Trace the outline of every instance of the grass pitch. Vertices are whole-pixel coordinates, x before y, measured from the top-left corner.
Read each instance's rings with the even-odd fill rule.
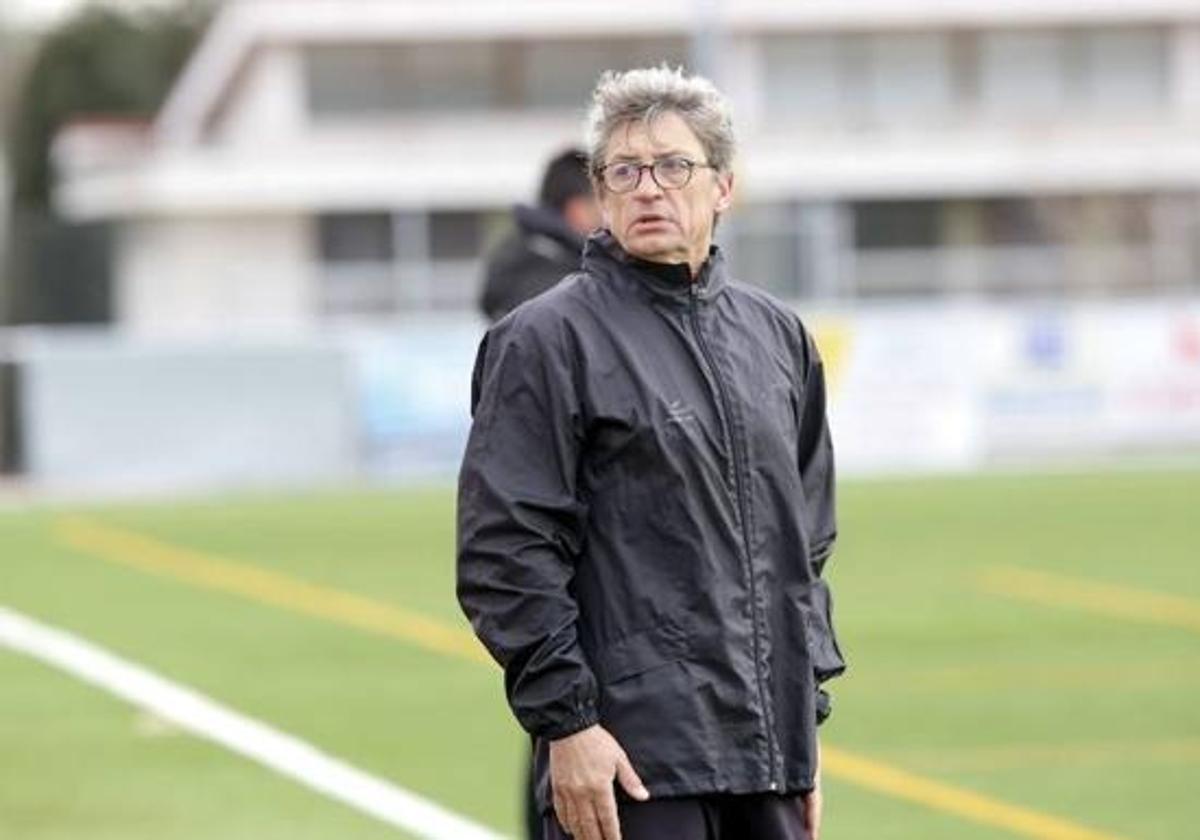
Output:
[[[1015,475],[842,483],[839,544],[828,570],[849,674],[833,684],[835,715],[820,732],[832,755],[826,770],[826,840],[954,840],[1029,836],[1166,840],[1195,836],[1200,767],[1200,472],[1178,472],[1035,476]],[[70,631],[504,833],[517,836],[524,739],[505,707],[498,669],[420,641],[420,618],[467,633],[453,597],[453,494],[440,488],[94,506],[0,513],[0,604]],[[403,835],[34,661],[0,648],[0,837],[27,840],[78,838],[383,838]],[[272,573],[264,578],[354,595],[394,611],[394,625],[359,623],[303,607],[300,597],[267,599],[249,583],[256,569]],[[69,524],[81,520],[182,554],[125,558],[70,536]],[[217,586],[186,565],[210,563],[240,570]],[[1042,835],[1024,833],[1001,815],[1047,818]]]

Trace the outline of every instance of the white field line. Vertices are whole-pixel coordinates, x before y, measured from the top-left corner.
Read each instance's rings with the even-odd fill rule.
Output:
[[[170,681],[62,630],[52,628],[0,605],[0,644],[56,667],[170,721],[191,732],[264,765],[316,791],[389,824],[427,840],[502,840],[502,836],[487,828],[455,814],[430,801],[328,755],[308,743],[227,708],[197,692]]]

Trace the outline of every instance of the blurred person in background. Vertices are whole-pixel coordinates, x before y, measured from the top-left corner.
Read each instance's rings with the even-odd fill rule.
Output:
[[[732,204],[734,139],[727,101],[709,81],[664,67],[602,75],[589,112],[590,165],[606,228],[588,237],[581,269],[491,328],[480,345],[472,381],[473,423],[459,478],[457,592],[474,630],[505,671],[506,694],[518,722],[534,737],[535,777],[547,840],[572,836],[586,840],[817,840],[822,808],[817,728],[831,708],[821,683],[846,669],[833,629],[831,596],[822,574],[835,540],[834,473],[822,362],[811,336],[794,312],[762,291],[729,279],[721,251],[711,243],[716,220]]]
[[[515,231],[488,256],[480,307],[490,322],[495,322],[521,303],[549,289],[563,277],[578,269],[585,238],[600,225],[601,220],[588,174],[586,156],[580,149],[568,149],[551,160],[543,176],[538,206],[518,205],[514,208]]]

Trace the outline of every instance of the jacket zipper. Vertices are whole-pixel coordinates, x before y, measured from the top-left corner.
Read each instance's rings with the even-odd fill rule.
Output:
[[[764,717],[767,740],[769,785],[772,790],[778,789],[779,784],[776,780],[776,755],[773,716],[767,696],[761,662],[757,589],[752,559],[752,548],[746,495],[743,484],[743,472],[742,453],[732,426],[731,406],[725,384],[715,363],[701,329],[698,310],[698,286],[694,281],[689,285],[690,301],[690,315],[693,329],[699,347],[716,385],[721,409],[722,421],[729,444],[734,468],[734,484],[744,546],[746,567],[749,579],[751,606],[753,651],[756,676]]]

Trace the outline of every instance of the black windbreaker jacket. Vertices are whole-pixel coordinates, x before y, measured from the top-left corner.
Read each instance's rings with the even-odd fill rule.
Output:
[[[457,596],[476,633],[504,670],[507,695],[518,721],[533,736],[539,805],[548,810],[547,742],[599,722],[615,736],[653,797],[721,792],[802,792],[813,788],[816,725],[829,711],[820,683],[846,669],[832,628],[830,591],[820,576],[835,540],[834,473],[822,364],[813,341],[795,314],[763,292],[729,280],[716,247],[693,284],[686,265],[658,265],[631,258],[606,231],[588,239],[582,269],[490,328],[479,348],[472,384],[473,423],[459,478]]]

